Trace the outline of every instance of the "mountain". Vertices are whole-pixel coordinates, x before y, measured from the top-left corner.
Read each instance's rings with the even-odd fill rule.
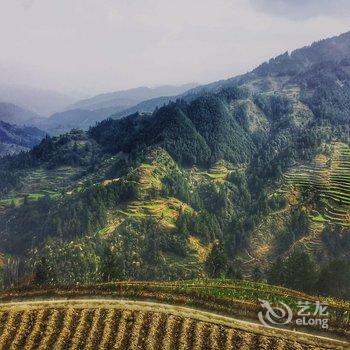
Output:
[[[349,42],[350,38],[350,31],[338,36],[321,40],[310,45],[296,50],[290,53],[286,52],[263,63],[252,71],[248,73],[225,80],[215,82],[189,90],[188,94],[194,94],[212,91],[216,91],[221,88],[234,85],[248,85],[252,91],[271,90],[279,90],[284,82],[282,77],[291,77],[300,74],[309,68],[316,64],[330,62],[339,62],[344,61],[344,63],[349,60],[350,54]]]
[[[38,114],[46,117],[65,108],[69,105],[75,102],[75,99],[69,96],[53,91],[25,86],[11,85],[0,85],[0,102],[8,102],[20,106],[21,108],[28,109]]]
[[[35,127],[29,126],[38,123],[44,119],[40,115],[20,107],[11,103],[0,102],[0,157],[11,154],[15,154],[23,151],[27,151],[40,142],[45,136],[45,132]]]
[[[59,135],[68,132],[72,129],[78,128],[84,130],[88,130],[90,126],[96,125],[94,124],[107,118],[119,109],[116,107],[109,108],[105,108],[96,110],[91,110],[75,109],[57,113],[54,114],[48,118],[35,121],[33,124],[34,125],[39,128],[46,131],[51,135]]]
[[[39,143],[45,137],[45,133],[37,128],[31,127],[18,126],[6,123],[7,122],[0,121],[0,157],[6,155],[18,153],[22,151],[27,151]]]
[[[79,101],[72,105],[69,109],[81,109],[94,110],[115,107],[119,109],[121,108],[125,109],[141,102],[147,100],[162,96],[171,96],[178,95],[197,86],[198,85],[193,83],[191,84],[186,84],[178,86],[174,86],[168,85],[151,88],[147,87],[142,87],[121,91],[101,94],[85,100]]]
[[[350,142],[348,129],[350,112],[350,32],[277,57],[242,76],[194,89],[150,113],[135,113],[124,118],[103,120],[88,131],[74,130],[61,136],[47,137],[29,152],[0,160],[1,177],[0,188],[0,245],[3,253],[18,258],[27,268],[24,278],[31,276],[42,284],[83,283],[129,279],[163,280],[208,277],[250,278],[256,281],[266,281],[311,293],[350,299],[350,249]]]
[[[62,134],[76,128],[87,130],[96,123],[111,116],[117,118],[128,115],[137,111],[144,112],[152,112],[158,105],[168,103],[173,97],[157,97],[181,93],[197,85],[195,84],[187,84],[180,86],[163,86],[155,88],[142,87],[124,91],[120,91],[112,93],[103,94],[86,100],[83,100],[71,106],[71,108],[63,112],[55,113],[46,120],[37,121],[34,125],[46,131],[52,135],[57,135]],[[146,100],[156,95],[156,99]],[[144,102],[138,102],[145,100]]]
[[[35,113],[28,110],[22,108],[11,103],[0,102],[0,120],[3,121],[10,123],[21,125],[28,124],[41,120],[42,118],[41,116]]]
[[[321,40],[313,44],[294,51],[289,54],[288,52],[274,58],[269,61],[262,64],[251,72],[246,74],[225,80],[219,81],[205,85],[200,85],[187,90],[183,92],[172,96],[149,99],[120,112],[116,112],[113,117],[118,118],[130,114],[138,112],[151,112],[156,108],[180,98],[190,100],[199,94],[207,92],[217,92],[219,89],[235,85],[249,84],[250,91],[269,90],[275,90],[273,84],[281,84],[282,76],[293,76],[309,67],[317,63],[330,61],[337,62],[348,59],[350,55],[348,46],[350,31],[337,37]]]

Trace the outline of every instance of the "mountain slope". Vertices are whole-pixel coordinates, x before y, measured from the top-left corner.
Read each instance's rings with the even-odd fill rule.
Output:
[[[174,101],[179,97],[177,96],[168,96],[166,97],[159,97],[148,100],[143,101],[133,106],[114,113],[109,116],[113,118],[116,119],[137,113],[152,113],[158,106],[158,108],[168,104],[170,102]]]
[[[287,52],[269,60],[268,62],[264,62],[252,71],[248,73],[225,80],[220,81],[197,87],[188,92],[193,94],[201,93],[205,91],[216,91],[224,87],[235,85],[247,85],[253,92],[258,91],[269,91],[278,90],[291,78],[309,69],[314,65],[320,63],[325,63],[329,62],[347,64],[350,55],[349,50],[350,32],[346,32],[338,36],[321,40],[310,45],[296,50],[290,53]]]
[[[31,127],[23,127],[17,126],[0,121],[0,157],[5,155],[17,153],[21,151],[26,151],[39,144],[41,140],[45,137],[45,133],[37,128]]]
[[[75,99],[73,98],[56,92],[43,89],[24,86],[10,85],[0,85],[0,101],[10,102],[23,108],[31,110],[36,113],[43,116],[48,116],[60,110],[62,110],[75,101]]]
[[[3,179],[0,183],[0,241],[3,252],[34,263],[32,274],[40,277],[43,283],[58,283],[61,275],[56,262],[61,261],[71,270],[65,283],[120,279],[180,279],[210,276],[248,277],[285,285],[311,293],[327,293],[340,298],[349,298],[350,292],[350,238],[349,225],[340,225],[327,215],[323,194],[332,191],[340,192],[326,199],[333,209],[333,218],[340,214],[346,219],[350,212],[347,200],[342,199],[340,208],[332,200],[347,196],[348,160],[337,155],[339,146],[348,147],[350,75],[347,57],[350,39],[348,34],[302,49],[296,54],[282,56],[246,75],[210,85],[206,91],[197,90],[148,114],[136,113],[125,118],[104,120],[87,132],[76,131],[57,137],[47,138],[29,153],[0,161]],[[296,186],[288,184],[289,174],[311,167],[321,159],[340,162],[342,178],[331,182],[332,187],[320,190],[324,183],[311,180]],[[338,43],[336,60],[329,61],[334,45]],[[325,167],[325,174],[340,176],[331,168]],[[319,62],[317,51],[326,61]],[[337,191],[334,186],[338,183],[343,188]],[[79,270],[73,266],[85,266]]]
[[[42,117],[37,114],[30,111],[17,106],[11,103],[0,102],[0,120],[5,122],[19,125],[30,124],[34,122],[35,121],[41,120]]]
[[[155,111],[152,116],[136,115],[118,120],[107,120],[91,130],[91,136],[108,150],[115,152],[129,152],[141,146],[149,146],[157,144],[167,150],[175,160],[184,165],[207,165],[212,164],[221,159],[225,159],[234,163],[243,162],[247,160],[254,150],[254,146],[249,136],[230,113],[220,94],[198,98],[190,104],[182,103],[172,103]]]

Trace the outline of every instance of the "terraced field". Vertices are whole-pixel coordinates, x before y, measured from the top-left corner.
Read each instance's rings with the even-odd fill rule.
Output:
[[[0,292],[0,303],[16,302],[26,300],[55,300],[70,299],[68,300],[101,298],[108,299],[120,299],[132,301],[152,301],[159,304],[169,304],[173,306],[184,306],[207,311],[212,313],[225,315],[237,319],[246,319],[258,323],[258,313],[265,310],[261,305],[260,299],[269,301],[273,304],[284,302],[292,309],[295,315],[299,310],[298,303],[301,301],[309,303],[311,312],[315,311],[316,302],[328,303],[328,316],[329,332],[343,336],[350,336],[350,307],[349,302],[313,296],[297,291],[281,287],[260,283],[221,279],[206,279],[204,280],[192,280],[173,282],[158,281],[150,282],[127,281],[89,285],[64,286],[58,287],[26,288],[18,290],[11,290]],[[323,331],[318,326],[308,330]],[[293,323],[292,327],[298,327]]]
[[[206,178],[210,180],[221,182],[225,180],[230,172],[230,171],[225,164],[219,162],[216,164],[211,168],[210,169],[201,171],[195,172],[196,175],[204,176]]]
[[[192,209],[186,204],[175,198],[161,198],[151,201],[137,201],[133,202],[128,205],[124,214],[130,217],[145,218],[150,216],[158,219],[163,221],[166,226],[173,227],[178,216],[181,210],[186,210],[191,211]]]
[[[144,349],[224,349],[272,349],[276,350],[309,349],[343,349],[347,346],[345,342],[338,340],[313,336],[307,334],[271,328],[202,311],[169,305],[121,300],[102,300],[49,301],[9,303],[0,305],[0,349]]]
[[[291,185],[311,191],[320,197],[320,202],[322,210],[313,213],[313,220],[320,223],[325,222],[336,223],[345,226],[350,226],[350,149],[348,145],[341,143],[334,143],[332,147],[332,154],[329,160],[325,159],[316,159],[313,165],[309,167],[300,167],[288,173],[285,177],[287,185]]]
[[[4,198],[0,198],[0,205],[7,206],[12,204],[17,205],[22,204],[26,196],[31,201],[35,201],[46,196],[55,197],[59,195],[60,191],[68,188],[72,184],[73,180],[81,174],[82,169],[66,166],[51,170],[43,168],[39,168],[35,170],[27,170],[25,175],[21,181],[21,185],[16,190],[11,192]]]

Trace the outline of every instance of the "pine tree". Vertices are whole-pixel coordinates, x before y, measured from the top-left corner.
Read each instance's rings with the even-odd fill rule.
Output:
[[[209,276],[209,277],[214,278],[220,277],[226,270],[227,266],[227,257],[224,250],[222,242],[218,241],[216,241],[213,246],[211,251],[208,256],[205,264],[206,270]]]

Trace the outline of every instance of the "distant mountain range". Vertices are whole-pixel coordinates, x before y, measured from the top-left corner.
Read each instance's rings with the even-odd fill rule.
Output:
[[[79,101],[71,106],[69,109],[79,109],[94,110],[113,107],[126,109],[127,108],[135,105],[143,101],[163,96],[173,96],[181,94],[186,91],[198,86],[199,84],[191,83],[177,86],[166,85],[152,88],[146,87],[139,87],[132,89],[102,94],[95,96],[91,98]]]
[[[11,154],[15,154],[23,151],[27,151],[37,144],[45,137],[46,133],[38,128],[31,126],[45,119],[40,116],[40,115],[11,103],[0,103],[0,157]]]
[[[56,113],[46,119],[41,119],[34,122],[34,125],[39,128],[47,131],[51,135],[59,135],[69,131],[73,129],[80,129],[87,130],[89,127],[94,125],[95,123],[107,118],[114,113],[120,109],[113,107],[100,109],[94,110],[75,109],[62,112]]]
[[[0,120],[0,157],[7,155],[18,153],[22,151],[27,151],[39,143],[45,136],[45,132],[42,131],[34,127],[18,126],[10,124]]]
[[[141,87],[128,90],[114,92],[102,94],[71,104],[67,107],[67,102],[72,102],[71,98],[49,92],[42,90],[19,87],[8,87],[0,86],[0,120],[7,122],[11,124],[33,126],[45,131],[52,135],[59,135],[76,128],[85,130],[99,122],[110,117],[119,118],[135,112],[152,112],[156,107],[167,103],[188,90],[197,87],[197,84],[192,83],[179,86],[166,85],[153,88]],[[47,119],[47,112],[55,111],[57,113],[51,114]],[[32,111],[39,111],[43,114],[38,113]]]
[[[0,85],[0,102],[5,102],[12,103],[23,108],[28,109],[38,114],[46,117],[58,111],[62,111],[69,105],[75,102],[75,98],[53,91],[43,89],[24,86],[10,85]]]
[[[13,124],[22,125],[26,124],[30,125],[37,122],[43,118],[39,115],[31,111],[20,107],[12,103],[0,102],[0,121],[2,121]]]
[[[102,94],[85,100],[79,101],[72,105],[66,110],[62,112],[56,113],[47,119],[39,120],[33,124],[53,135],[58,135],[69,131],[75,128],[86,130],[97,122],[112,116],[116,118],[130,114],[137,111],[142,112],[151,112],[159,105],[168,103],[171,100],[190,89],[197,87],[197,84],[192,83],[179,86],[172,86],[168,85],[153,88],[143,87],[128,90]]]
[[[125,110],[115,113],[112,117],[117,119],[123,116],[139,112],[152,112],[156,108],[180,98],[189,101],[204,93],[213,92],[218,92],[220,89],[234,85],[247,85],[252,92],[267,91],[281,88],[285,82],[281,76],[293,76],[299,74],[308,68],[315,64],[328,61],[337,62],[349,60],[350,54],[350,47],[347,45],[350,37],[350,31],[339,36],[318,41],[309,46],[305,46],[290,53],[286,52],[263,63],[251,72],[231,78],[210,83],[206,85],[199,85],[173,96],[153,98],[142,102]]]

